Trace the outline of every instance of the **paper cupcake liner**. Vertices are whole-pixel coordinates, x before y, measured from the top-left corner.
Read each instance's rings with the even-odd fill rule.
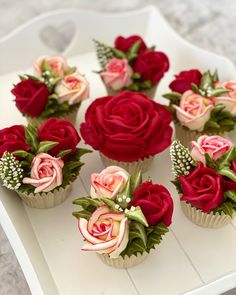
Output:
[[[70,121],[74,126],[76,122],[77,115],[80,105],[79,105],[77,109],[72,112],[66,113],[63,115],[55,118],[59,119],[62,119]],[[29,124],[32,124],[38,127],[40,127],[44,121],[48,119],[48,118],[33,117],[29,116],[25,116]]]
[[[142,172],[146,172],[150,167],[153,161],[154,157],[155,156],[150,156],[142,160],[140,160],[132,162],[127,162],[117,161],[109,158],[104,155],[105,154],[100,153],[100,156],[103,163],[105,167],[116,165],[114,166],[118,166],[124,169],[131,174],[131,175],[136,173],[137,171],[141,170]]]
[[[229,223],[230,223],[231,219],[230,216],[229,216],[222,212],[222,213],[217,212],[216,214],[210,213],[205,213],[201,211],[201,210],[191,206],[192,205],[184,201],[181,201],[181,206],[182,210],[187,218],[191,220],[194,223],[199,226],[207,228],[219,228]]]
[[[44,209],[51,208],[63,203],[68,196],[71,189],[72,183],[71,183],[64,188],[60,187],[59,189],[55,189],[51,192],[49,192],[45,193],[45,192],[36,194],[32,193],[29,194],[25,192],[21,192],[17,191],[18,194],[24,203],[28,206],[33,208]]]
[[[179,140],[184,146],[190,149],[192,148],[191,143],[191,141],[196,141],[198,137],[204,134],[205,135],[220,135],[225,136],[221,133],[209,133],[196,131],[192,131],[188,130],[178,123],[175,123],[175,138]]]
[[[136,92],[139,93],[144,93],[148,98],[153,99],[154,99],[157,88],[158,85],[156,85],[151,88],[146,90]],[[108,87],[104,84],[106,88],[107,93],[109,96],[113,96],[123,91],[124,91],[124,89],[118,90],[117,91],[112,89],[109,87]]]
[[[127,254],[124,258],[120,256],[121,257],[115,258],[110,258],[108,254],[98,254],[97,252],[97,255],[103,262],[105,264],[112,267],[117,268],[130,268],[135,266],[139,264],[144,261],[147,256],[147,253],[145,252],[141,253],[143,254],[138,253],[137,256],[133,255],[130,257],[127,256]]]

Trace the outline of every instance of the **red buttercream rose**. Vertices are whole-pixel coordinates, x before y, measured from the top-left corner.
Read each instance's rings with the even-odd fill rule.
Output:
[[[45,106],[47,103],[49,94],[50,94],[44,83],[40,82],[31,79],[27,79],[18,83],[11,91],[15,97],[16,107],[24,114],[26,114],[35,117],[39,117]]]
[[[182,71],[177,75],[175,75],[175,80],[174,80],[169,84],[169,88],[174,92],[177,92],[183,94],[185,91],[190,90],[192,89],[191,84],[193,83],[197,85],[199,88],[202,76],[202,75],[200,71],[196,69],[190,69],[192,70]]]
[[[224,200],[222,185],[222,176],[212,169],[208,167],[204,167],[201,161],[193,172],[186,176],[178,176],[181,183],[183,195],[180,199],[188,202],[195,207],[200,209],[204,212],[208,213],[215,208],[222,204]]]
[[[167,56],[163,52],[153,51],[145,51],[141,53],[140,53],[137,58],[133,67],[134,71],[140,73],[142,81],[151,80],[152,84],[157,84],[164,75],[165,72],[168,71],[169,67],[169,61]]]
[[[0,130],[0,156],[1,158],[3,154],[6,150],[7,151],[11,153],[17,150],[20,150],[29,151],[30,147],[26,144],[25,134],[25,130],[23,126],[21,125],[15,125],[10,127]]]
[[[126,38],[122,36],[118,36],[115,40],[115,48],[124,52],[128,52],[128,51],[133,44],[134,46],[134,43],[140,40],[141,42],[139,50],[139,52],[142,52],[146,50],[147,48],[146,44],[145,43],[141,37],[137,35],[133,35]]]
[[[60,143],[50,150],[48,152],[50,155],[55,156],[61,151],[69,149],[71,149],[73,154],[74,152],[75,154],[77,144],[79,143],[80,139],[80,138],[77,131],[74,127],[70,121],[53,118],[49,118],[51,119],[46,120],[41,126],[38,131],[38,137],[40,141],[53,141],[58,142]]]
[[[124,91],[114,96],[108,96],[97,99],[91,104],[87,110],[85,118],[85,122],[81,124],[81,134],[86,143],[90,145],[95,149],[98,150],[106,156],[114,160],[129,162],[135,161],[159,153],[168,147],[171,142],[172,129],[169,125],[172,119],[170,112],[163,106],[149,99],[146,95],[129,91]]]
[[[149,225],[156,226],[159,222],[163,222],[168,227],[171,223],[173,211],[173,201],[168,190],[164,186],[156,184],[152,184],[151,180],[142,184],[134,193],[134,197],[131,204],[133,206],[139,206],[141,209]]]

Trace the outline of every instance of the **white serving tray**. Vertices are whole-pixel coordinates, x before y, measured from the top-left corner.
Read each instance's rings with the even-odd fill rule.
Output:
[[[236,220],[223,228],[214,230],[200,228],[187,220],[181,211],[177,194],[170,181],[173,177],[171,173],[170,157],[167,151],[157,156],[152,167],[143,177],[151,176],[154,181],[166,185],[171,192],[175,203],[173,222],[170,231],[164,238],[163,242],[148,257],[142,264],[127,270],[116,270],[105,265],[93,254],[79,251],[83,242],[76,226],[76,220],[70,213],[78,208],[72,205],[72,199],[88,194],[90,174],[103,168],[97,152],[84,156],[82,160],[87,163],[82,169],[80,177],[74,185],[70,196],[65,203],[53,209],[43,210],[32,209],[24,206],[15,193],[0,187],[0,221],[17,256],[33,295],[94,295],[98,294],[111,295],[147,295],[152,294],[169,295],[186,294],[190,295],[219,294],[236,286]],[[99,69],[93,49],[91,39],[94,37],[110,44],[118,34],[141,34],[149,45],[156,45],[158,49],[166,52],[170,58],[171,69],[165,79],[161,83],[156,96],[156,101],[167,103],[160,95],[167,91],[167,86],[174,73],[184,69],[197,67],[201,70],[217,68],[222,79],[236,78],[236,71],[232,63],[225,58],[198,48],[182,40],[168,25],[155,7],[148,7],[138,11],[121,14],[99,14],[91,12],[72,10],[61,11],[45,15],[30,22],[0,41],[0,95],[1,99],[0,118],[0,128],[26,122],[14,105],[10,91],[13,82],[17,82],[17,73],[24,73],[36,56],[54,52],[45,46],[39,37],[45,26],[60,26],[67,21],[74,22],[78,30],[66,50],[71,65],[78,65],[81,72],[86,74],[91,86],[91,99],[84,102],[77,121],[77,128],[83,119],[84,112],[93,99],[105,95],[105,90],[98,76],[91,71]]]

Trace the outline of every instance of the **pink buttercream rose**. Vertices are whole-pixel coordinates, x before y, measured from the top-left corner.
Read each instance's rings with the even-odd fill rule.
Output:
[[[106,66],[106,70],[100,74],[103,79],[103,80],[106,85],[114,90],[119,90],[132,84],[132,79],[131,79],[133,72],[132,68],[131,68],[126,59],[123,59],[114,58],[110,59]]]
[[[58,99],[59,103],[65,102],[66,101],[71,105],[78,103],[87,98],[88,98],[89,94],[89,85],[86,79],[78,72],[73,74],[65,76],[56,86],[55,88],[55,92],[58,96]]]
[[[128,225],[128,221],[124,213],[110,212],[109,208],[105,205],[104,205],[97,208],[90,217],[88,221],[83,218],[79,218],[78,222],[78,226],[81,233],[83,237],[87,243],[82,248],[82,250],[87,251],[93,251],[97,252],[101,254],[104,253],[109,254],[110,258],[115,258],[119,257],[120,253],[126,248],[128,241],[129,232]]]
[[[213,161],[215,161],[219,158],[223,156],[233,145],[234,144],[230,141],[220,136],[215,135],[211,136],[203,135],[198,138],[197,141],[192,141],[192,147],[191,155],[195,160],[200,161],[206,166],[206,163],[204,154],[207,153]]]
[[[63,77],[65,74],[70,68],[67,63],[63,56],[41,56],[35,61],[33,63],[34,68],[37,76],[41,76],[42,74],[42,66],[44,61],[46,61],[52,69],[54,76],[59,77]]]
[[[28,184],[29,184],[36,187],[34,193],[47,192],[51,191],[56,187],[61,185],[63,180],[63,176],[62,169],[64,165],[64,163],[62,159],[53,157],[51,155],[44,153],[38,153],[34,158],[31,165],[31,169],[30,178],[26,177],[23,179],[23,183]]]
[[[173,105],[176,111],[176,115],[181,124],[182,125],[187,127],[191,130],[195,130],[202,131],[206,122],[210,119],[210,114],[212,109],[214,108],[213,103],[211,100],[204,97],[195,93],[191,90],[187,90],[189,91],[184,92],[180,100],[180,104],[179,106]]]
[[[222,96],[215,97],[215,103],[218,104],[222,104],[226,107],[225,108],[224,110],[229,112],[234,116],[236,116],[236,82],[232,81],[226,81],[220,84],[219,82],[216,87],[221,87],[229,91],[230,92],[220,95]]]
[[[129,173],[123,169],[117,166],[109,166],[103,170],[99,173],[93,173],[91,176],[91,191],[90,193],[92,198],[107,198],[114,199],[119,192],[123,189],[129,178]]]

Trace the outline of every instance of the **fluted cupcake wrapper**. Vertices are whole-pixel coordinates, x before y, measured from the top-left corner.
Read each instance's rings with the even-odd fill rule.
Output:
[[[205,213],[201,211],[201,210],[191,206],[192,205],[184,201],[181,201],[181,206],[182,210],[187,218],[197,225],[207,228],[219,228],[231,222],[231,217],[222,212],[221,213],[217,212],[216,214],[213,214],[213,212],[209,213]]]
[[[63,115],[59,117],[56,118],[61,119],[62,119],[70,121],[73,125],[75,125],[78,111],[80,107],[80,104],[77,109],[72,112],[66,113]],[[33,124],[38,127],[40,127],[43,123],[43,122],[47,120],[48,118],[33,117],[29,116],[25,116],[29,124]]]
[[[104,155],[105,154],[100,153],[100,156],[103,163],[106,167],[116,165],[114,166],[118,166],[124,169],[130,173],[131,175],[134,174],[140,170],[143,172],[147,171],[150,167],[153,161],[154,157],[155,156],[150,156],[141,160],[136,161],[132,162],[127,162],[117,161],[109,158]]]
[[[71,189],[72,183],[71,183],[64,188],[61,187],[57,189],[55,189],[51,192],[35,193],[37,194],[31,193],[29,194],[25,192],[21,192],[17,191],[18,194],[24,203],[28,206],[33,208],[44,209],[51,208],[63,203],[68,196]]]
[[[136,93],[141,93],[145,94],[148,98],[153,99],[154,99],[158,84],[149,89],[141,91],[139,91]],[[109,96],[113,96],[125,90],[122,89],[120,90],[114,90],[109,87],[108,87],[105,85],[107,93]]]
[[[192,148],[191,143],[191,141],[196,141],[198,137],[199,137],[204,134],[209,135],[216,135],[217,133],[215,132],[214,134],[212,133],[201,132],[192,130],[192,131],[185,128],[179,123],[176,123],[175,121],[175,138],[179,140],[184,146],[190,149]],[[223,135],[222,133],[218,133],[218,135]]]
[[[130,257],[127,256],[127,254],[124,258],[120,256],[117,258],[110,258],[108,254],[97,254],[100,259],[107,265],[116,268],[130,268],[135,266],[139,264],[144,261],[148,254],[145,252],[141,253],[143,254],[138,253],[137,256],[133,255]]]

